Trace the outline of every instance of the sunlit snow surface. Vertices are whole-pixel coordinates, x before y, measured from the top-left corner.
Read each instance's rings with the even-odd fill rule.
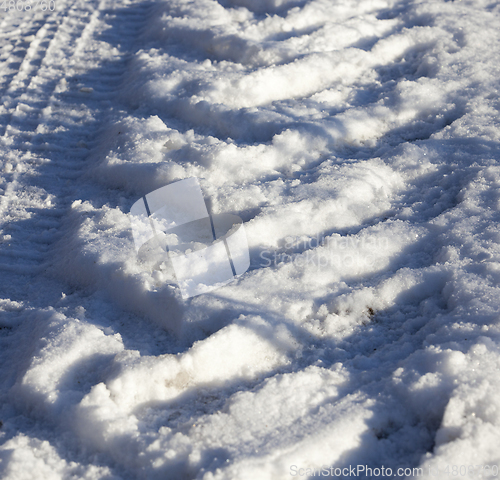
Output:
[[[0,474],[5,479],[204,479],[271,480],[294,478],[290,469],[357,466],[450,470],[454,466],[499,465],[500,457],[500,3],[492,0],[429,1],[355,0],[204,0],[132,1],[56,0],[56,11],[0,11],[0,370]],[[171,182],[197,176],[213,213],[236,214],[244,220],[252,264],[246,274],[223,288],[185,300],[160,263],[136,256],[128,214],[136,199]],[[475,468],[473,478],[493,478],[491,470]]]

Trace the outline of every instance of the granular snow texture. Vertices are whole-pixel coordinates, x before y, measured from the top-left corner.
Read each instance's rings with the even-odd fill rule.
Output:
[[[496,478],[500,457],[500,3],[492,0],[60,0],[38,3],[21,0],[0,5],[0,477],[11,480],[104,479],[273,480],[322,476],[350,478],[349,467],[358,468],[355,478],[374,478],[373,469],[391,469],[393,478]],[[250,269],[231,284],[185,300],[162,263],[141,261],[134,248],[129,213],[137,199],[166,184],[196,176],[213,214],[230,213],[243,219],[250,252]]]

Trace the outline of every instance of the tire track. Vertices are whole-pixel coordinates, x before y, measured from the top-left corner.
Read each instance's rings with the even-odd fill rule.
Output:
[[[121,22],[117,19],[124,10],[120,1],[104,0],[89,2],[78,0],[69,3],[66,17],[56,21],[56,30],[44,29],[45,40],[36,43],[39,50],[32,52],[31,59],[37,58],[36,65],[29,65],[29,75],[22,77],[23,85],[12,89],[9,123],[2,122],[3,134],[0,138],[0,170],[5,181],[0,186],[0,274],[4,279],[0,296],[0,311],[5,314],[0,323],[0,360],[9,366],[9,376],[3,380],[0,396],[3,405],[11,403],[9,391],[14,384],[23,378],[34,354],[33,345],[40,341],[46,330],[33,329],[33,323],[38,314],[43,318],[47,307],[60,307],[61,291],[67,288],[44,274],[58,253],[56,241],[69,230],[77,228],[71,220],[71,204],[87,190],[93,188],[92,181],[85,178],[92,146],[103,124],[120,104],[117,98],[135,39],[141,30],[150,11],[149,4],[127,7],[134,14]],[[21,418],[33,419],[38,414],[14,401]],[[51,418],[49,429],[65,429],[59,418]],[[2,436],[2,443],[19,433],[16,427]],[[4,426],[8,420],[2,415]]]
[[[28,221],[32,216],[29,210],[35,208],[44,192],[36,191],[36,187],[23,185],[23,180],[34,175],[34,167],[48,159],[33,154],[27,149],[20,151],[20,138],[29,139],[29,133],[37,128],[44,104],[44,96],[49,88],[53,91],[53,84],[58,80],[50,80],[49,72],[42,72],[45,68],[44,62],[55,38],[71,19],[67,16],[62,22],[58,21],[59,12],[53,12],[45,20],[30,43],[16,73],[5,88],[3,97],[7,112],[4,116],[3,131],[0,140],[4,154],[4,170],[7,174],[7,184],[0,201],[0,211],[3,220],[2,231],[10,231],[21,219],[28,222],[22,233],[8,234],[3,236],[4,242],[0,249],[0,269],[12,272],[33,273],[39,270],[39,265],[47,250],[47,245],[40,241],[44,232],[38,232],[37,224]],[[53,206],[50,198],[48,207]],[[49,78],[48,82],[44,81],[44,76]]]
[[[101,123],[103,110],[102,100],[106,98],[109,109],[114,96],[113,87],[120,83],[126,68],[127,49],[112,56],[101,56],[107,43],[123,44],[123,36],[105,39],[107,29],[119,2],[102,0],[98,2],[76,1],[65,5],[67,12],[63,18],[60,11],[48,16],[27,49],[18,71],[4,88],[7,110],[2,123],[3,132],[0,137],[5,183],[1,186],[3,193],[0,199],[0,271],[23,275],[40,273],[50,261],[51,246],[62,234],[63,218],[75,196],[73,183],[85,170],[89,147],[82,139],[93,139]],[[143,24],[142,17],[129,19],[124,26],[130,33],[140,30]],[[81,77],[85,78],[86,85],[78,83]],[[36,28],[29,24],[28,33]]]
[[[36,74],[38,70],[38,65],[34,64],[35,60],[43,58],[46,50],[44,47],[46,41],[51,41],[57,30],[57,16],[58,12],[53,12],[40,27],[34,26],[25,38],[30,39],[28,47],[21,50],[22,54],[22,59],[14,74],[9,76],[3,83],[1,93],[3,104],[5,111],[2,116],[6,119],[2,123],[3,130],[0,136],[4,140],[22,94],[27,92],[33,78]],[[16,64],[14,56],[20,51],[14,48],[10,56],[4,63],[14,60],[9,63]]]
[[[129,4],[123,9],[123,2],[112,0],[93,1],[76,0],[67,3],[67,15],[44,29],[39,27],[39,40],[24,61],[25,71],[16,73],[6,88],[10,89],[7,122],[3,122],[0,140],[0,168],[7,183],[0,184],[0,274],[5,279],[0,297],[0,311],[6,313],[0,325],[0,360],[9,365],[9,377],[3,380],[0,395],[3,404],[10,403],[9,391],[16,381],[21,381],[34,354],[33,347],[43,337],[45,330],[32,330],[33,319],[48,307],[57,306],[64,286],[44,274],[58,251],[56,241],[69,230],[77,228],[71,220],[71,204],[87,190],[94,188],[91,180],[85,178],[92,146],[99,131],[115,110],[122,109],[118,97],[135,39],[143,28],[150,11],[150,4]],[[21,415],[31,419],[38,414],[16,403]],[[50,418],[57,430],[66,428],[58,418]],[[14,428],[2,437],[2,443],[18,433]]]

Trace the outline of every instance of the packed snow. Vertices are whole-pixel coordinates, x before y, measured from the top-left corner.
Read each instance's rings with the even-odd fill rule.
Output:
[[[0,475],[6,479],[147,479],[254,480],[325,477],[346,478],[497,478],[500,471],[500,2],[489,0],[65,0],[38,3],[22,0],[0,4],[0,401]],[[191,177],[198,179],[211,214],[230,214],[242,218],[250,255],[250,268],[229,284],[192,298],[184,298],[170,270],[152,254],[142,259],[134,247],[130,211],[138,199],[163,186]]]

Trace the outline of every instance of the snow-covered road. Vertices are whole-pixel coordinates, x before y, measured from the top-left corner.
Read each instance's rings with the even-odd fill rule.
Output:
[[[21,1],[0,3],[0,474],[7,479],[187,479],[270,480],[322,476],[352,478],[349,467],[390,468],[393,477],[496,478],[500,471],[500,2],[485,0],[152,0],[58,0],[41,3]],[[243,219],[250,252],[250,269],[232,283],[204,295],[183,299],[164,263],[136,256],[128,212],[139,198],[169,183],[197,176],[212,213],[230,213]],[[376,473],[360,469],[355,478],[374,478]]]

